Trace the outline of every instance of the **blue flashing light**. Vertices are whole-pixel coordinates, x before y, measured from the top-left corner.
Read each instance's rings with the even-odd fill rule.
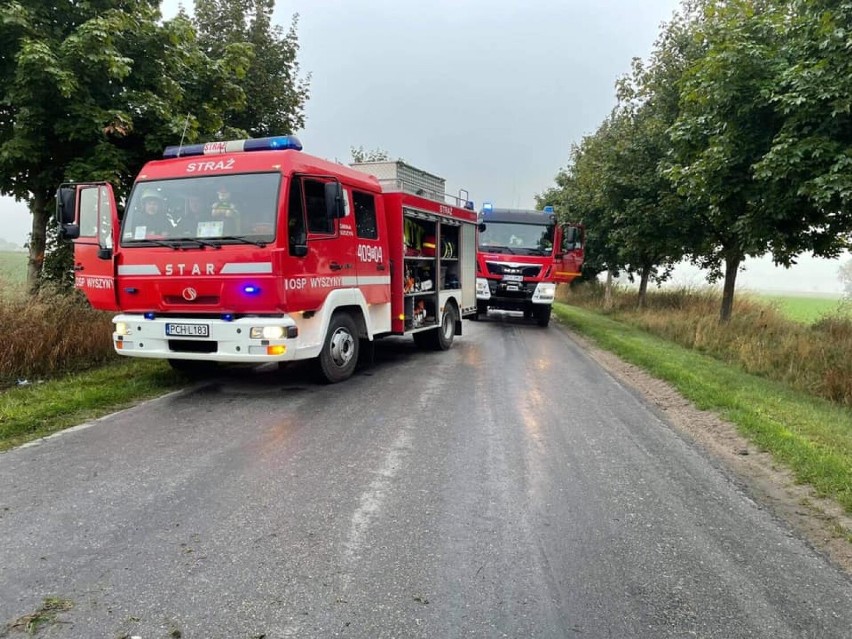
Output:
[[[260,287],[253,285],[244,285],[241,290],[247,295],[256,295],[260,293]]]
[[[554,207],[550,205],[546,206],[543,209],[545,213],[553,213],[554,211]]]
[[[156,318],[156,314],[153,312],[146,312],[143,317],[147,320],[153,320]]]
[[[212,142],[182,146],[167,146],[163,153],[163,158],[169,159],[188,156],[207,155],[218,155],[226,153],[233,153],[270,150],[292,150],[301,151],[303,147],[297,136],[277,136],[262,138]]]
[[[230,313],[226,313],[221,316],[221,319],[226,322],[230,322],[234,320],[234,315]]]
[[[483,205],[483,213],[487,213],[492,211],[493,210],[493,206],[491,202],[484,202]]]

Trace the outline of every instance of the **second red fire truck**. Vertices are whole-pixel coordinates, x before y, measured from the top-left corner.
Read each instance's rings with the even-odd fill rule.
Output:
[[[471,203],[446,196],[441,179],[400,162],[346,166],[304,154],[295,136],[278,137],[167,147],[163,159],[147,163],[137,178],[120,221],[112,187],[107,183],[63,184],[57,193],[57,216],[63,236],[74,241],[76,283],[96,309],[115,311],[113,340],[116,351],[123,356],[167,359],[174,368],[191,373],[203,372],[219,363],[259,363],[314,359],[323,378],[332,383],[352,376],[362,348],[383,335],[411,335],[421,347],[446,351],[461,332],[462,318],[476,314],[476,214]]]
[[[523,311],[525,318],[534,318],[539,326],[548,327],[557,283],[568,283],[580,275],[584,255],[582,226],[575,224],[559,223],[551,207],[545,207],[544,211],[520,209],[494,208],[486,202],[480,214],[477,266],[477,309],[475,317],[486,314],[489,309]]]

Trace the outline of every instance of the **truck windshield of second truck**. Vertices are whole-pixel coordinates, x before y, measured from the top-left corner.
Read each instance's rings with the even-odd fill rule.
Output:
[[[485,252],[514,254],[521,255],[548,255],[552,253],[555,228],[554,224],[525,224],[502,222],[487,222],[484,229],[480,229],[479,240],[480,250]]]

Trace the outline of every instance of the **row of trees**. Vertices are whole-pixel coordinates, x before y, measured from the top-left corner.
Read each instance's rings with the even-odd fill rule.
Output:
[[[632,71],[617,82],[618,105],[599,128],[572,149],[569,164],[556,176],[556,185],[538,197],[539,204],[556,204],[569,218],[583,221],[587,228],[587,276],[604,270],[639,277],[641,306],[649,281],[665,281],[676,263],[686,258],[709,271],[711,281],[724,280],[720,317],[726,322],[731,316],[737,274],[745,258],[770,254],[777,265],[790,266],[805,251],[820,257],[836,257],[849,243],[852,224],[852,5],[848,0],[685,0],[671,21],[664,25],[648,61],[633,60]]]
[[[68,180],[107,180],[124,196],[144,162],[159,156],[166,145],[215,139],[292,133],[303,125],[309,78],[300,76],[298,61],[297,15],[287,31],[270,22],[276,0],[195,0],[192,18],[182,10],[175,18],[163,21],[158,0],[67,0],[58,3],[39,0],[11,0],[0,7],[0,193],[27,202],[33,218],[29,249],[28,281],[33,291],[39,282],[57,185]]]

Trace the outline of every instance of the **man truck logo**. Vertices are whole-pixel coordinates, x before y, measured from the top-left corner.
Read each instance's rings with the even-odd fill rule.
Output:
[[[191,287],[187,287],[182,291],[182,295],[185,300],[190,301],[194,301],[198,295],[196,289]]]

